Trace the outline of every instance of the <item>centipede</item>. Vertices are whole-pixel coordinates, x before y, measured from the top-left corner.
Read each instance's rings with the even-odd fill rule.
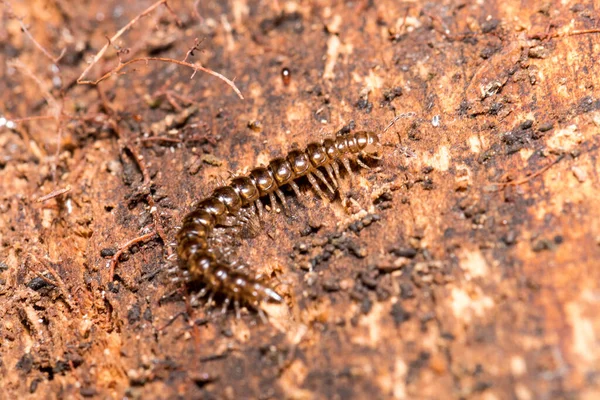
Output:
[[[351,160],[363,168],[370,168],[364,161],[368,159],[380,160],[380,142],[377,134],[370,131],[360,131],[353,133],[339,134],[321,141],[309,143],[303,150],[292,150],[284,157],[278,157],[270,160],[267,166],[256,167],[244,176],[233,177],[228,183],[215,189],[212,194],[200,201],[195,208],[184,217],[180,228],[176,235],[176,249],[179,259],[180,275],[186,283],[200,283],[202,287],[194,298],[201,298],[208,295],[208,305],[212,303],[213,296],[220,295],[223,299],[223,313],[233,304],[237,318],[240,318],[240,306],[245,305],[255,310],[264,318],[261,306],[266,301],[280,303],[284,300],[265,276],[258,274],[247,265],[229,261],[222,256],[222,252],[212,238],[217,227],[231,226],[233,221],[243,221],[248,214],[262,220],[265,207],[262,200],[269,199],[273,210],[279,202],[285,210],[287,205],[283,187],[288,186],[299,199],[301,195],[298,180],[305,177],[316,194],[325,199],[331,199],[339,189],[342,166],[349,175],[353,174]]]

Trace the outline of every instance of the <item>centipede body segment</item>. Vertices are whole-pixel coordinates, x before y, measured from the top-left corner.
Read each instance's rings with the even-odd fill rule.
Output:
[[[274,208],[278,198],[284,209],[287,207],[282,187],[288,184],[296,195],[300,197],[300,190],[296,180],[305,176],[316,193],[323,198],[328,198],[319,183],[324,185],[326,191],[333,194],[338,187],[340,179],[340,164],[352,175],[350,158],[355,158],[358,164],[368,168],[358,157],[364,157],[377,159],[380,145],[376,133],[361,131],[355,133],[326,139],[321,142],[309,143],[304,150],[293,150],[284,157],[276,158],[270,161],[268,166],[254,168],[248,175],[233,178],[228,185],[217,188],[192,211],[184,217],[182,226],[177,235],[177,252],[184,269],[182,275],[186,281],[202,282],[204,286],[198,296],[220,294],[225,298],[224,309],[233,301],[238,316],[240,304],[245,304],[260,311],[260,303],[267,300],[280,302],[284,299],[273,289],[266,278],[251,271],[245,266],[238,267],[220,258],[220,250],[211,245],[211,238],[217,226],[230,226],[232,222],[241,219],[243,210],[262,217],[264,208],[261,199],[268,198]]]

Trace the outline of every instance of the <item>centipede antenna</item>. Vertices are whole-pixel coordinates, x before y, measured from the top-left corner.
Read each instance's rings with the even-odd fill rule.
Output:
[[[313,171],[314,175],[322,181],[327,187],[330,191],[330,192],[335,193],[335,191],[326,179],[322,172],[319,170],[317,169]]]

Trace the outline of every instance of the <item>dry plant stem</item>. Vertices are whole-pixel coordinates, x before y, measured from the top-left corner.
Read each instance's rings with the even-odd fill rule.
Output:
[[[148,14],[164,3],[168,10],[173,14],[173,12],[168,5],[167,0],[159,0],[135,17],[115,34],[108,41],[96,55],[92,61],[82,73],[77,80],[77,84],[87,84],[96,85],[109,77],[115,73],[118,73],[121,69],[130,64],[141,61],[158,61],[169,62],[189,67],[194,69],[193,77],[198,70],[212,75],[222,80],[230,86],[242,100],[244,98],[239,90],[232,81],[220,74],[207,68],[182,61],[172,59],[156,57],[138,58],[120,64],[115,68],[107,73],[97,80],[83,80],[93,67],[102,57],[111,44],[115,41],[126,31],[132,26],[142,17]]]
[[[148,240],[152,238],[156,235],[156,231],[152,231],[148,233],[135,238],[129,241],[122,246],[112,257],[110,261],[109,276],[109,281],[112,282],[114,278],[114,272],[119,258],[123,252],[135,244]]]
[[[34,81],[38,86],[42,92],[42,94],[50,107],[52,111],[52,115],[55,120],[59,117],[61,108],[58,102],[54,96],[50,92],[45,85],[39,78],[39,77],[28,68],[23,63],[18,60],[10,60],[7,64],[19,70]]]
[[[230,80],[221,74],[199,65],[173,59],[160,57],[140,57],[142,58],[137,58],[121,63],[116,67],[95,81],[78,81],[78,83],[96,85],[112,76],[112,75],[117,73],[127,66],[134,63],[141,62],[157,61],[171,63],[191,68],[194,72],[190,78],[191,79],[195,76],[196,72],[201,71],[219,78],[232,88],[239,98],[243,100],[244,98],[240,91],[234,83],[234,82]]]
[[[12,9],[10,2],[6,1],[4,2],[4,6],[7,10],[10,19],[11,17],[18,20],[20,25],[21,29],[24,33],[34,44],[43,54],[55,64],[57,64],[64,55],[66,51],[66,48],[63,48],[60,53],[57,57],[53,57],[40,43],[36,41],[32,34],[29,31],[24,23],[22,18],[15,15]]]
[[[564,154],[558,157],[548,165],[542,168],[531,175],[527,177],[514,181],[505,182],[500,184],[498,191],[503,189],[509,186],[517,186],[526,183],[530,181],[536,177],[539,176],[548,170],[553,166],[559,162],[564,158]]]
[[[56,183],[56,177],[57,165],[60,152],[60,146],[62,138],[62,130],[63,102],[60,102],[53,96],[45,85],[38,76],[18,60],[13,60],[8,63],[18,69],[33,80],[41,90],[44,97],[50,108],[51,117],[56,121],[56,150],[54,158],[52,162],[52,180]]]
[[[96,84],[91,81],[83,81],[84,78],[95,64],[100,60],[110,45],[112,43],[117,40],[120,36],[138,21],[139,19],[148,14],[161,5],[167,3],[167,0],[159,0],[134,18],[114,35],[110,39],[102,48],[96,55],[92,61],[79,77],[77,80],[77,84]]]
[[[596,33],[600,33],[600,28],[593,28],[595,29],[577,30],[576,30],[564,33],[558,33],[551,36],[553,37],[567,37],[572,36],[589,34]]]
[[[20,26],[22,30],[26,35],[43,54],[48,58],[55,64],[57,64],[60,60],[64,56],[66,52],[66,48],[63,48],[60,53],[57,57],[53,57],[40,43],[36,41],[32,35],[30,33],[23,22],[19,17],[19,20]]]
[[[38,199],[37,200],[38,203],[44,202],[51,199],[71,191],[71,189],[70,185],[68,185],[64,188],[55,190],[48,194],[43,196]]]

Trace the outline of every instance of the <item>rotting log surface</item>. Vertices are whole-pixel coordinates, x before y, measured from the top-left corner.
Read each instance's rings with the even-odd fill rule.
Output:
[[[245,98],[242,102],[224,82],[206,74],[163,62],[138,63],[94,87],[74,82],[108,38],[152,3],[104,1],[86,4],[57,2],[0,3],[0,118],[51,117],[16,122],[14,130],[0,127],[0,385],[6,398],[175,398],[488,398],[598,398],[600,394],[600,185],[598,152],[600,124],[598,6],[591,3],[511,1],[420,3],[391,1],[301,2],[235,0],[223,5],[213,2],[169,2],[143,18],[113,44],[89,74],[97,79],[121,59],[155,56],[182,60],[196,37],[205,39],[190,59],[233,79]],[[350,126],[378,131],[386,145],[383,160],[372,170],[359,172],[352,186],[346,178],[342,192],[347,201],[321,202],[307,188],[301,204],[290,196],[291,217],[268,215],[261,234],[243,241],[239,257],[272,278],[287,301],[281,306],[269,305],[270,323],[261,324],[255,313],[207,319],[205,308],[189,309],[182,286],[166,282],[164,269],[178,223],[194,202],[210,192],[229,171],[240,171]],[[160,233],[123,250],[111,281],[108,265],[113,254],[129,241],[152,232]],[[67,48],[57,68],[21,30],[17,16],[22,17],[28,33],[53,57]],[[293,77],[286,87],[279,74],[288,66]]]

